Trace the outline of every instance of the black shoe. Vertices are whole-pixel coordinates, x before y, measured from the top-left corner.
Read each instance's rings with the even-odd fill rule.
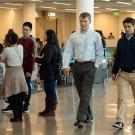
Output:
[[[83,128],[84,127],[84,123],[82,121],[78,121],[74,123],[74,126],[78,126],[78,128]]]
[[[86,115],[86,118],[84,122],[85,123],[93,122],[93,116],[90,116]]]
[[[132,125],[135,126],[135,119],[133,119],[133,121]]]
[[[125,124],[121,122],[117,122],[112,125],[114,128],[123,129],[124,125]]]
[[[2,112],[5,113],[11,113],[12,111],[12,109],[10,105],[8,105],[5,109],[1,109]]]

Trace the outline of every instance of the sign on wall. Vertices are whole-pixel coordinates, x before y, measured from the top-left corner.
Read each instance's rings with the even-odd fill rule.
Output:
[[[49,11],[48,14],[48,18],[52,20],[56,19],[56,13],[54,12]]]
[[[118,9],[117,11],[113,11],[113,15],[116,16],[120,16],[120,11]]]

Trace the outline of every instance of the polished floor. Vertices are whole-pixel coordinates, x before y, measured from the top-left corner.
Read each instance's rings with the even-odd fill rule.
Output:
[[[10,123],[9,118],[12,117],[12,114],[4,114],[0,112],[0,135],[135,135],[135,128],[133,128],[131,124],[132,122],[132,118],[135,108],[133,101],[132,93],[130,89],[129,92],[127,107],[127,110],[125,122],[125,126],[123,130],[119,130],[115,129],[112,127],[112,123],[115,122],[116,108],[117,93],[116,92],[116,85],[111,79],[107,79],[104,84],[95,84],[94,86],[91,103],[94,114],[94,119],[93,123],[86,124],[84,128],[83,129],[79,129],[73,126],[76,116],[76,112],[78,104],[78,97],[76,91],[74,87],[66,87],[58,88],[58,94],[59,102],[56,115],[55,117],[40,117],[38,116],[38,112],[44,109],[44,92],[33,93],[32,96],[30,108],[30,113],[28,114],[24,114],[23,117],[24,121],[21,123]],[[6,102],[0,101],[0,108],[2,108],[6,106]]]

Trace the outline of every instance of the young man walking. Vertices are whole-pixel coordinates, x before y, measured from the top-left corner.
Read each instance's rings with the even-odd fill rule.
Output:
[[[123,22],[123,26],[125,31],[125,35],[120,38],[117,44],[116,59],[115,57],[114,64],[112,70],[112,80],[116,80],[117,78],[117,90],[118,94],[117,111],[117,119],[116,123],[113,124],[113,127],[120,129],[122,129],[124,126],[124,120],[126,108],[126,102],[129,90],[129,86],[130,84],[132,89],[134,100],[135,103],[135,35],[134,30],[135,22],[133,18],[127,17]],[[132,123],[134,127],[135,125],[135,113],[133,117],[133,121]],[[119,74],[118,76],[116,75]]]
[[[75,57],[75,62],[73,65],[73,73],[74,81],[80,100],[80,101],[77,113],[77,118],[76,116],[77,121],[73,124],[76,126],[78,126],[78,128],[82,128],[84,126],[84,122],[89,122],[93,119],[93,115],[91,110],[90,107],[89,103],[92,91],[95,75],[96,70],[100,65],[102,63],[103,57],[103,50],[101,38],[99,34],[93,30],[90,30],[89,27],[91,20],[91,16],[89,13],[85,12],[83,13],[81,13],[79,17],[80,23],[80,32],[76,32],[72,33],[67,43],[63,56],[63,63],[64,73],[65,75],[68,74],[68,67],[73,56]]]

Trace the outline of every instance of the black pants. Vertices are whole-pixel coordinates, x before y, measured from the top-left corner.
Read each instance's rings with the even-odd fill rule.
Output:
[[[84,121],[87,114],[92,115],[92,114],[89,103],[92,91],[93,84],[95,76],[96,69],[94,65],[95,64],[91,62],[87,63],[79,63],[75,62],[75,64],[73,66],[73,73],[74,81],[80,100],[80,101],[77,113],[77,120],[79,120]]]
[[[13,112],[14,116],[14,118],[22,118],[22,114],[23,102],[24,94],[22,91],[21,93],[8,97],[8,102],[9,102]]]
[[[26,73],[25,76],[25,77],[28,88],[28,95],[24,95],[23,100],[24,101],[23,105],[22,109],[23,107],[23,111],[25,111],[29,109],[30,100],[31,96],[31,77],[26,77]],[[9,106],[12,110],[11,104],[10,106],[10,102],[8,108]]]

